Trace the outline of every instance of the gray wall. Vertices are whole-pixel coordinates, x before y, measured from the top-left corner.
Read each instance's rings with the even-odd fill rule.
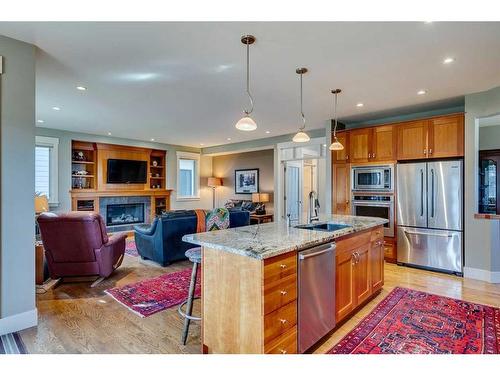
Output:
[[[500,220],[489,220],[475,219],[474,215],[477,211],[476,197],[477,197],[476,187],[478,156],[477,152],[479,145],[478,128],[476,124],[476,119],[493,115],[500,113],[500,86],[491,90],[465,96],[465,107],[466,111],[465,118],[465,267],[495,272],[500,271],[500,245],[499,240]]]
[[[479,150],[489,150],[500,149],[500,123],[497,125],[481,127],[479,129]]]
[[[200,149],[180,146],[149,142],[120,138],[95,135],[37,127],[36,130],[36,135],[41,136],[54,137],[59,139],[58,171],[59,175],[58,194],[59,192],[59,206],[51,208],[56,211],[67,211],[71,210],[71,202],[69,192],[71,188],[71,141],[76,140],[133,146],[159,149],[167,151],[167,187],[174,190],[171,199],[171,209],[177,209],[204,208],[211,208],[211,191],[206,185],[207,179],[211,174],[211,157],[202,157],[200,164],[201,185],[200,200],[192,201],[177,201],[175,191],[177,187],[176,171],[177,167],[176,151],[185,151],[189,152],[200,153]]]
[[[0,55],[4,55],[4,73],[1,77],[1,220],[0,307],[0,327],[4,318],[35,310],[34,263],[34,160],[35,118],[35,51],[33,46],[0,35]]]
[[[251,200],[251,195],[247,194],[235,194],[235,169],[244,169],[259,168],[259,188],[262,193],[274,193],[274,149],[265,150],[218,156],[213,157],[213,173],[215,177],[223,178],[223,186],[217,188],[217,196],[216,205],[221,206],[229,199],[236,199]],[[273,194],[270,197],[271,202],[266,204],[266,209],[269,213],[273,213],[274,201]]]

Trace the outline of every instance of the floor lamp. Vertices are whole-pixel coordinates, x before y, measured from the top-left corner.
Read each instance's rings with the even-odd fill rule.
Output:
[[[216,206],[216,189],[218,186],[222,186],[222,180],[221,178],[213,177],[209,177],[208,179],[208,183],[207,185],[212,188],[213,192],[213,207],[215,210]]]

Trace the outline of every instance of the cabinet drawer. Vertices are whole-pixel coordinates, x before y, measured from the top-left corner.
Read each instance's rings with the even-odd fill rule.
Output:
[[[271,341],[269,344],[265,345],[265,354],[297,354],[297,326],[295,326],[282,335]]]
[[[384,231],[382,227],[380,227],[373,230],[372,229],[371,236],[371,241],[373,242],[378,240],[382,240],[384,236]]]
[[[289,253],[274,257],[264,260],[264,283],[273,282],[291,275],[296,274],[297,270],[297,254],[298,253],[294,252]]]
[[[352,237],[347,238],[336,242],[336,251],[337,255],[346,253],[352,253],[356,249],[370,242],[371,235],[371,231],[367,231],[364,233],[357,233]]]
[[[394,243],[386,241],[384,241],[384,256],[385,258],[396,259],[396,251],[395,253],[396,248]]]
[[[265,315],[264,320],[264,343],[266,344],[284,333],[296,325],[297,321],[297,306],[296,301],[294,301],[274,311],[269,314]]]
[[[266,283],[264,287],[264,314],[267,314],[297,299],[297,275],[295,272],[294,274],[270,283]]]

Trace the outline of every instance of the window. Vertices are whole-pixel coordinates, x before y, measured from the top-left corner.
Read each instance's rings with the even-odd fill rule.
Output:
[[[58,147],[59,139],[56,138],[36,136],[35,159],[35,193],[42,195],[46,195],[51,205],[58,205]]]
[[[177,151],[177,200],[182,200],[199,199],[199,171],[200,155],[198,154]]]

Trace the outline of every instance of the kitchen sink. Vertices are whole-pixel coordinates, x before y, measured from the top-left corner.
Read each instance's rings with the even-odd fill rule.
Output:
[[[351,226],[349,225],[340,224],[328,223],[318,223],[316,224],[307,224],[299,225],[295,226],[295,228],[302,229],[331,232],[347,228],[351,228]]]

